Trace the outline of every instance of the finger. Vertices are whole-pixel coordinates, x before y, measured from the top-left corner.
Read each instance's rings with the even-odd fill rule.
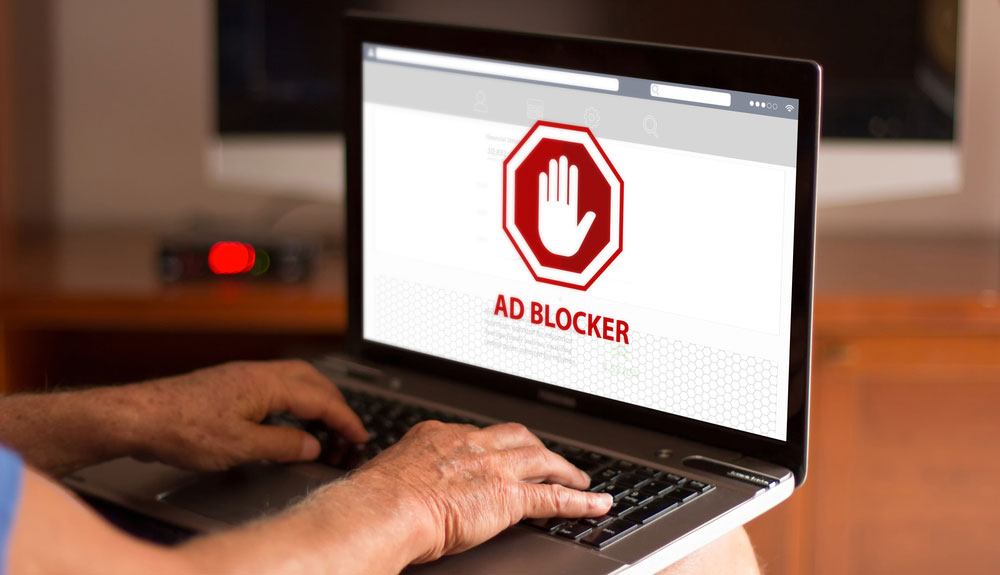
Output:
[[[606,514],[610,509],[614,499],[608,494],[601,494],[578,491],[561,485],[547,484],[535,484],[521,483],[520,492],[523,508],[523,516],[529,518],[556,517],[592,517]]]
[[[346,402],[342,393],[330,379],[323,374],[314,366],[308,362],[300,359],[294,359],[292,360],[280,360],[269,362],[274,369],[274,375],[280,379],[284,379],[289,375],[293,375],[298,379],[305,383],[315,386],[324,390],[332,390],[333,395],[337,398]]]
[[[302,377],[310,383],[319,386],[324,389],[328,390],[338,399],[346,403],[346,399],[340,389],[327,377],[319,371],[316,367],[309,363],[301,360],[295,360],[300,364],[301,368]]]
[[[550,159],[549,163],[548,186],[549,193],[548,197],[549,201],[558,201],[558,166],[555,159]]]
[[[314,460],[319,456],[321,449],[319,441],[310,434],[295,428],[284,426],[268,426],[252,425],[247,432],[243,434],[248,444],[248,460],[265,460],[277,462],[288,462]]]
[[[288,411],[299,418],[307,420],[319,420],[351,441],[359,443],[368,441],[369,436],[358,416],[353,411],[344,401],[342,396],[332,383],[320,386],[309,385],[297,380],[284,381],[284,386],[276,392],[272,399],[269,411]]]
[[[561,484],[576,489],[586,489],[590,483],[590,477],[563,458],[541,446],[532,446],[496,452],[498,457],[502,459],[502,464],[512,471],[519,480],[534,483],[544,482]]]
[[[578,170],[577,166],[573,165],[569,167],[569,175],[568,204],[571,206],[577,206],[578,200]]]
[[[544,202],[548,200],[548,180],[547,176],[544,172],[540,172],[539,175],[538,194],[539,192],[539,205],[542,206]]]
[[[504,450],[524,447],[541,446],[542,442],[523,425],[518,423],[502,423],[483,428],[477,434],[482,442],[494,449]]]
[[[556,199],[564,202],[568,202],[568,176],[567,172],[568,168],[568,161],[566,156],[561,156],[559,160],[559,192]]]
[[[585,237],[592,225],[596,217],[595,213],[589,210],[580,221],[577,227],[578,232],[582,243],[582,238]]]

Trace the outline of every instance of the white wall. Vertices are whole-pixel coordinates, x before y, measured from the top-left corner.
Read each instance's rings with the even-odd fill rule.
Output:
[[[53,4],[56,205],[58,221],[75,227],[108,226],[171,228],[197,214],[204,216],[220,215],[240,221],[250,220],[267,208],[267,199],[215,189],[210,185],[206,165],[206,153],[212,121],[212,7],[206,0],[159,1],[109,0],[51,0]]]

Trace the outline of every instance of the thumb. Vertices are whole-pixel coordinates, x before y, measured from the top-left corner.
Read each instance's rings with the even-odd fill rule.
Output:
[[[321,449],[319,441],[312,435],[296,428],[284,426],[271,426],[255,425],[254,430],[245,436],[248,443],[248,455],[254,459],[278,462],[287,462],[311,460],[315,459],[319,456]]]
[[[593,211],[588,211],[577,225],[577,232],[582,244],[582,239],[586,236],[595,220],[596,216]]]

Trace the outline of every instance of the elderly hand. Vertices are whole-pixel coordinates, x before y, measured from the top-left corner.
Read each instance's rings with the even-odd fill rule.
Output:
[[[16,449],[30,464],[56,475],[113,458],[130,455],[199,470],[218,470],[254,460],[290,461],[314,459],[320,452],[320,446],[313,436],[294,428],[258,425],[269,412],[289,411],[303,419],[319,419],[349,442],[364,442],[369,438],[362,425],[333,384],[310,365],[301,361],[230,363],[174,377],[135,384],[54,393],[22,394],[0,398],[0,440]]]
[[[589,487],[590,477],[547,448],[521,424],[507,423],[480,429],[472,426],[449,424],[432,421],[418,424],[395,445],[358,470],[347,482],[375,491],[409,512],[418,521],[413,527],[422,537],[412,562],[425,562],[475,546],[524,518],[597,516],[606,513],[612,504],[611,496],[577,491]]]
[[[200,370],[188,374],[124,387],[119,390],[128,396],[122,400],[135,411],[135,427],[137,431],[136,455],[181,467],[200,470],[220,470],[242,463],[260,460],[283,462],[315,459],[320,454],[320,445],[313,435],[291,427],[259,425],[268,413],[287,411],[304,420],[320,420],[351,443],[367,442],[368,435],[358,417],[348,406],[339,390],[307,362],[295,360],[269,362],[235,362]]]

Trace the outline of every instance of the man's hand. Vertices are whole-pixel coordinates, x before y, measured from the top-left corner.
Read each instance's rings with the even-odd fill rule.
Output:
[[[409,565],[460,552],[485,541],[525,517],[596,516],[606,513],[613,502],[609,495],[576,491],[588,487],[589,477],[561,457],[544,448],[539,440],[519,424],[500,424],[485,429],[431,421],[416,425],[396,444],[344,479],[315,491],[304,502],[272,518],[220,534],[197,539],[179,549],[202,572],[255,571],[279,571],[275,566],[293,566],[296,572],[396,574]]]
[[[417,425],[395,445],[357,471],[347,482],[380,493],[419,520],[413,527],[424,536],[412,561],[424,562],[464,550],[483,542],[525,517],[583,517],[600,515],[608,511],[612,503],[611,496],[577,491],[589,487],[590,478],[563,458],[545,448],[541,441],[520,424],[508,423],[481,429],[472,426],[425,422]]]
[[[260,460],[284,462],[316,459],[320,452],[320,445],[313,435],[291,427],[258,425],[268,413],[287,411],[304,420],[320,420],[351,443],[367,442],[368,434],[337,388],[307,362],[293,361],[228,363],[183,375],[120,388],[130,396],[125,401],[136,407],[138,416],[135,420],[137,430],[136,455],[181,467],[200,470],[222,470],[238,464]]]
[[[368,435],[335,386],[311,366],[301,361],[230,363],[178,376],[138,384],[45,394],[27,394],[0,398],[0,439],[20,452],[28,462],[54,475],[64,474],[80,467],[121,456],[131,455],[197,470],[218,470],[254,460],[291,461],[313,459],[319,454],[320,446],[313,436],[294,428],[258,425],[269,412],[289,411],[302,419],[319,419],[349,442],[366,442]]]

